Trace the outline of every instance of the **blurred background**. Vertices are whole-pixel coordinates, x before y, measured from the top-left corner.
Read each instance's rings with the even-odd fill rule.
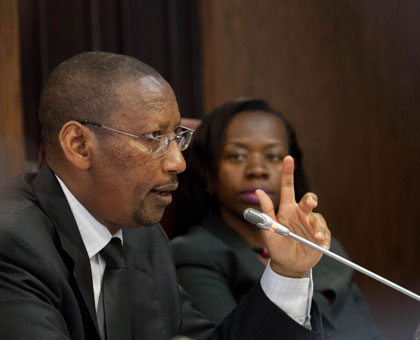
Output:
[[[320,205],[318,210],[324,214],[333,233],[341,242],[355,262],[419,294],[420,290],[420,220],[420,145],[420,1],[410,0],[147,0],[1,0],[0,9],[0,183],[8,182],[17,172],[37,170],[40,138],[37,110],[41,88],[51,70],[65,59],[81,51],[102,50],[132,55],[156,68],[173,85],[183,117],[198,118],[219,104],[238,96],[261,97],[283,112],[295,128],[305,155],[305,164],[312,189],[319,195]],[[360,274],[356,274],[356,279],[366,298],[379,329],[391,340],[412,339],[420,318],[420,303]]]

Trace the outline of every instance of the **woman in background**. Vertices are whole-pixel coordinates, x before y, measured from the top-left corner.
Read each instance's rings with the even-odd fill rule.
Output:
[[[275,208],[280,202],[280,178],[283,157],[290,154],[295,160],[295,190],[297,202],[309,190],[302,162],[302,155],[292,128],[281,113],[271,108],[269,104],[261,100],[243,99],[226,103],[204,117],[196,132],[188,158],[187,170],[181,177],[180,205],[176,206],[176,234],[183,235],[172,239],[179,282],[196,302],[200,311],[213,322],[218,323],[225,317],[260,278],[269,259],[269,255],[264,247],[259,229],[243,219],[243,211],[249,207],[260,209],[255,190],[260,188],[272,198]],[[323,314],[323,329],[325,338],[342,339],[382,339],[372,321],[361,293],[353,280],[353,270],[324,255],[312,272],[314,287],[314,301]],[[332,239],[330,250],[342,256],[348,257],[336,239]]]

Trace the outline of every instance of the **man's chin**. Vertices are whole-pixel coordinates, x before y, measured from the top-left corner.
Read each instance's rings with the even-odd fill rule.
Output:
[[[163,207],[159,209],[154,209],[154,211],[152,212],[142,212],[140,211],[136,213],[134,217],[134,221],[135,221],[137,226],[151,226],[156,224],[160,222],[162,219],[164,212],[165,208]]]

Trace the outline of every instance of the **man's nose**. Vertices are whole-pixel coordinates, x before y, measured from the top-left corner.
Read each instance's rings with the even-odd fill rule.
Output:
[[[169,145],[167,154],[166,154],[162,164],[164,172],[173,173],[177,174],[182,172],[184,171],[186,167],[186,163],[182,153],[179,148],[178,144],[174,139]]]

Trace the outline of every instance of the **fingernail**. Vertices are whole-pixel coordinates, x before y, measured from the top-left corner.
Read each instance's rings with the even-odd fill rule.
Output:
[[[308,198],[308,201],[311,202],[316,202],[316,200],[314,196],[310,195]]]

